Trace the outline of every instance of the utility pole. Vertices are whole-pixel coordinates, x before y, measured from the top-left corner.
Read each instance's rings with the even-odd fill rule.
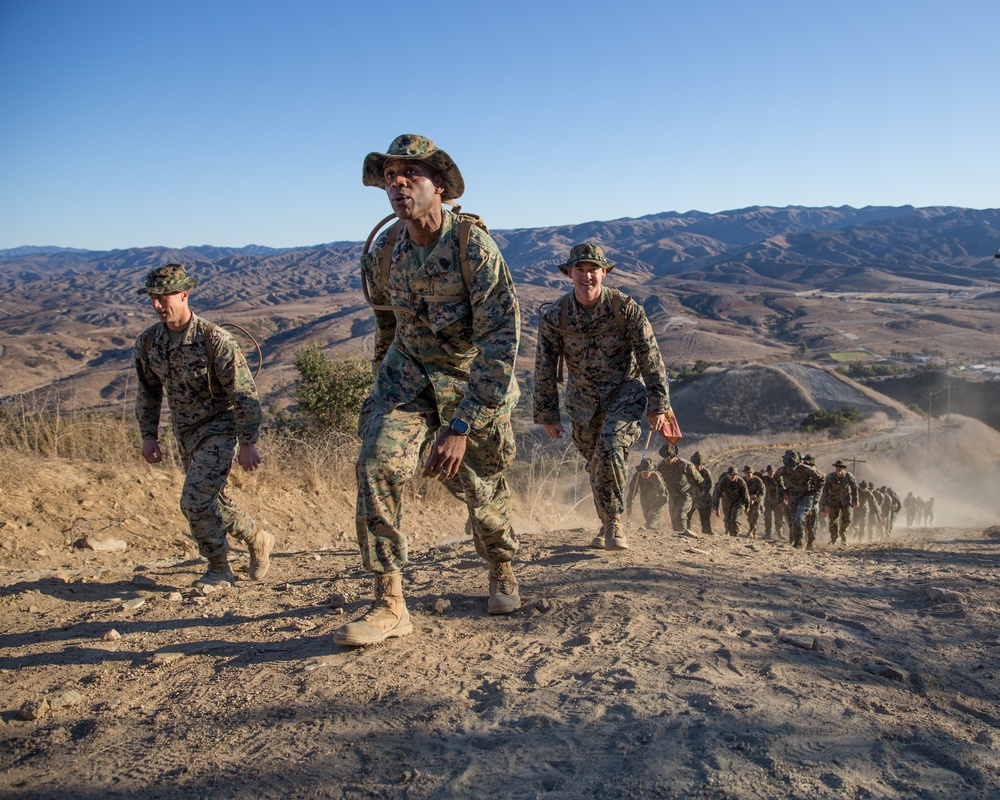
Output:
[[[946,418],[950,418],[951,412],[951,394],[952,384],[948,382],[947,387],[947,413]]]
[[[852,460],[852,474],[857,478],[857,464],[861,463],[863,464],[868,462],[866,460],[854,457],[850,460]]]

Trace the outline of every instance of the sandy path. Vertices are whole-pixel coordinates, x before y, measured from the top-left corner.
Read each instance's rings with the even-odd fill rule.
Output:
[[[155,561],[136,573],[108,563],[73,575],[7,570],[0,578],[6,632],[0,636],[0,675],[5,700],[0,744],[0,794],[21,797],[558,797],[984,797],[1000,795],[1000,640],[997,633],[999,541],[975,529],[903,532],[889,543],[803,552],[778,544],[716,536],[696,540],[633,530],[632,549],[618,554],[588,550],[588,530],[554,530],[524,537],[519,569],[523,607],[506,619],[484,614],[486,570],[466,541],[420,550],[406,572],[406,591],[416,627],[413,635],[364,650],[334,647],[331,631],[363,607],[369,589],[352,550],[282,553],[267,584],[247,584],[197,600],[169,600],[197,574],[194,562]],[[21,719],[21,705],[68,698],[70,702],[31,721]],[[347,597],[346,616],[326,605],[334,591]],[[139,596],[147,601],[135,612],[120,612],[122,601]],[[136,574],[155,581],[154,587],[132,584]],[[101,639],[112,627],[123,636],[115,642]]]

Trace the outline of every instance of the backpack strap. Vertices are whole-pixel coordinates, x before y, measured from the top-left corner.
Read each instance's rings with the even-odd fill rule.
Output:
[[[627,323],[624,314],[620,291],[616,288],[611,288],[612,298],[612,309],[614,317],[622,334],[627,334]]]
[[[208,382],[210,397],[214,399],[214,394],[212,390],[212,377],[215,371],[216,349],[213,334],[218,325],[209,321],[204,321],[206,330],[205,337],[205,346],[208,365]],[[147,329],[143,334],[140,341],[140,345],[148,361],[151,355],[152,342],[159,327],[166,326],[162,322]]]
[[[389,228],[385,245],[381,251],[379,261],[379,280],[382,287],[388,286],[389,275],[391,264],[392,253],[396,242],[405,224],[405,220],[398,220]]]
[[[572,332],[567,329],[570,304],[572,300],[572,293],[565,293],[559,301],[559,320],[558,327],[546,322],[541,318],[548,303],[539,308],[539,316],[540,324],[546,324],[560,334],[560,347],[557,371],[557,382],[562,383],[564,379],[565,352],[562,343],[562,335],[578,336],[592,338],[605,334],[610,330],[612,325],[616,325],[623,336],[627,336],[627,322],[624,311],[626,305],[632,302],[631,297],[623,304],[620,291],[616,288],[610,288],[613,322],[598,331],[591,333],[582,333]]]
[[[459,261],[463,280],[467,292],[470,290],[472,277],[468,254],[469,241],[472,227],[476,223],[472,218],[474,215],[467,214],[460,217],[459,226]]]

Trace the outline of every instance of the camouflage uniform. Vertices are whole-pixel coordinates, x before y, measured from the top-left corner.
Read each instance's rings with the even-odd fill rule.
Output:
[[[746,482],[733,471],[722,476],[715,488],[714,495],[714,510],[721,510],[724,521],[726,534],[735,537],[739,535],[739,523],[738,516],[741,509],[748,509],[750,504],[750,497]],[[729,476],[736,476],[734,481]]]
[[[699,491],[704,478],[692,463],[679,457],[675,456],[660,461],[656,469],[662,475],[669,498],[670,517],[674,532],[682,532],[687,528],[694,509],[694,497]]]
[[[902,508],[902,503],[897,493],[890,487],[884,487],[885,492],[889,497],[891,501],[889,511],[886,522],[886,534],[888,538],[894,527],[895,521],[898,514]]]
[[[843,474],[838,476],[836,471],[827,474],[823,487],[820,502],[820,506],[828,510],[829,518],[829,528],[831,536],[831,544],[837,543],[838,537],[842,542],[847,543],[847,531],[851,524],[854,509],[859,503],[859,491],[856,479],[851,473],[845,470]]]
[[[770,473],[766,471],[759,476],[765,486],[765,493],[763,503],[765,534],[765,538],[772,539],[772,530],[775,538],[781,538],[785,518],[781,506],[781,500],[778,493],[778,487],[773,469]]]
[[[750,474],[749,478],[743,477],[747,487],[750,499],[750,504],[747,511],[748,523],[748,538],[756,538],[757,528],[762,507],[765,498],[766,490],[765,484],[760,475],[751,473],[744,472],[744,476]]]
[[[859,505],[856,512],[854,527],[857,532],[857,538],[862,539],[866,534],[871,541],[871,529],[880,512],[879,506],[871,488],[867,481],[862,481],[859,485]]]
[[[146,330],[135,342],[134,355],[138,382],[135,409],[142,439],[158,439],[162,399],[165,394],[171,415],[171,423],[186,474],[180,505],[201,554],[211,561],[228,553],[227,533],[244,542],[254,539],[254,523],[224,491],[237,447],[257,443],[262,416],[253,376],[235,339],[225,330],[194,315],[179,341],[173,342],[163,322]],[[214,367],[210,368],[205,340],[210,335],[214,344]]]
[[[877,514],[869,514],[868,523],[868,540],[870,541],[874,539],[877,532],[883,539],[885,536],[885,514],[888,513],[891,507],[891,499],[879,488],[871,487],[871,493],[877,510]]]
[[[783,504],[787,511],[788,515],[790,541],[794,547],[801,547],[803,543],[803,533],[807,534],[806,546],[810,548],[813,540],[813,532],[808,528],[807,516],[813,512],[817,494],[822,485],[824,476],[818,470],[804,463],[799,463],[792,465],[786,464],[775,473],[779,484]]]
[[[645,413],[667,413],[670,408],[665,368],[653,331],[641,306],[622,294],[620,312],[624,317],[624,332],[615,322],[612,290],[604,287],[598,302],[592,309],[579,304],[570,292],[566,320],[561,320],[561,300],[554,303],[541,313],[535,362],[534,422],[545,425],[560,423],[560,413],[557,383],[557,367],[562,353],[570,376],[565,395],[566,411],[571,420],[574,444],[585,459],[598,515],[603,522],[624,512],[628,452],[640,434],[640,421]]]
[[[713,490],[714,486],[711,472],[701,464],[701,458],[699,453],[694,453],[692,457],[692,462],[703,479],[696,492],[693,499],[693,507],[685,521],[686,528],[690,529],[693,514],[697,512],[700,518],[702,533],[706,535],[713,535],[711,521],[713,498]]]
[[[911,492],[902,500],[902,506],[905,513],[907,527],[912,528],[914,523],[914,519],[917,513],[918,501]]]
[[[626,507],[627,514],[631,516],[635,496],[638,492],[645,521],[645,527],[654,530],[661,530],[663,523],[663,515],[667,508],[667,491],[662,477],[659,472],[653,469],[651,464],[647,461],[638,468],[630,481],[627,494]],[[649,472],[649,478],[643,477],[643,471]],[[643,466],[648,466],[648,470],[643,470]]]
[[[473,277],[467,289],[459,265],[459,221],[454,213],[445,210],[441,232],[422,263],[404,228],[394,243],[387,286],[380,285],[378,262],[388,234],[384,232],[361,260],[374,303],[412,309],[414,314],[376,309],[375,380],[358,422],[362,444],[357,466],[356,532],[365,568],[377,574],[399,571],[408,561],[408,540],[401,527],[403,488],[416,472],[422,448],[455,417],[469,424],[467,450],[456,477],[443,482],[447,489],[467,506],[476,551],[492,564],[510,562],[519,546],[510,521],[510,493],[502,472],[513,460],[516,448],[509,415],[520,398],[514,368],[520,333],[520,314],[513,281],[498,247],[488,233],[473,225],[467,251]]]

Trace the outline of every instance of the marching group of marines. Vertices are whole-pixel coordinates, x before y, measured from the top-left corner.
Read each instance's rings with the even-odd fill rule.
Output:
[[[513,564],[519,543],[511,521],[510,492],[503,473],[516,456],[511,414],[520,396],[514,369],[520,338],[520,313],[515,286],[499,248],[479,219],[444,207],[464,194],[464,179],[452,158],[426,137],[408,134],[395,138],[385,153],[370,152],[363,163],[363,184],[384,189],[398,222],[377,237],[361,258],[363,289],[375,313],[374,383],[359,416],[360,451],[357,463],[356,535],[363,565],[373,576],[373,604],[364,616],[337,629],[334,642],[350,646],[369,645],[413,632],[403,592],[402,570],[408,561],[408,539],[402,524],[404,488],[417,472],[438,479],[466,508],[475,549],[487,564],[488,614],[511,614],[521,605]],[[887,536],[901,503],[892,491],[856,482],[839,461],[825,478],[806,457],[789,450],[779,470],[728,469],[715,485],[698,452],[680,459],[663,358],[643,307],[603,281],[616,266],[596,243],[572,246],[567,261],[556,266],[572,280],[572,291],[540,310],[534,377],[534,419],[553,440],[564,436],[563,411],[569,419],[572,442],[584,459],[601,528],[590,544],[594,549],[627,550],[626,523],[638,493],[647,528],[664,529],[666,514],[674,531],[687,533],[697,511],[703,533],[711,533],[711,512],[723,518],[727,534],[738,536],[740,512],[746,513],[752,538],[764,511],[764,539],[787,525],[793,547],[812,547],[819,510],[829,515],[832,541],[844,540],[853,520],[870,539],[876,529]],[[186,475],[180,506],[209,568],[195,586],[235,585],[229,560],[229,537],[245,542],[250,554],[250,579],[259,581],[267,574],[275,540],[237,507],[225,490],[234,457],[243,469],[254,470],[262,463],[256,445],[262,417],[253,377],[232,335],[189,311],[188,295],[198,282],[178,263],[151,270],[140,293],[148,294],[161,323],[142,332],[134,347],[138,385],[136,412],[143,440],[142,456],[153,465],[164,458],[158,442],[161,405],[166,396]],[[644,458],[630,484],[627,456],[640,435],[642,419],[664,438],[658,465]],[[559,383],[566,381],[561,409]]]
[[[740,521],[746,516],[746,538],[755,539],[763,516],[762,540],[780,540],[784,534],[794,548],[812,549],[821,514],[827,515],[831,544],[847,544],[849,532],[856,540],[888,539],[901,508],[906,511],[908,528],[916,521],[928,524],[933,521],[933,498],[924,502],[910,493],[903,502],[890,486],[876,487],[866,479],[858,482],[842,460],[835,461],[832,471],[825,475],[817,469],[813,457],[787,449],[782,466],[775,470],[771,464],[756,473],[750,465],[743,466],[742,475],[731,465],[713,485],[711,472],[703,465],[700,452],[693,453],[690,462],[678,457],[676,446],[667,444],[659,451],[663,459],[655,467],[650,459],[642,459],[628,489],[627,516],[631,518],[634,498],[638,494],[647,529],[665,530],[664,516],[669,512],[673,532],[693,535],[691,526],[696,510],[699,514],[702,535],[712,535],[711,512],[724,519],[724,533],[734,537],[741,535]]]

